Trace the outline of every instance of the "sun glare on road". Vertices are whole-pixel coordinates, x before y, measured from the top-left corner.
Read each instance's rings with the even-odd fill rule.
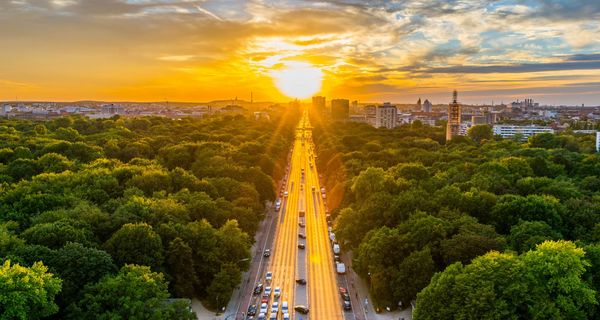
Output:
[[[271,76],[274,80],[276,86],[286,96],[293,98],[303,99],[308,98],[320,91],[323,75],[322,71],[318,68],[307,62],[286,62],[284,66],[280,69],[274,70],[271,71]]]

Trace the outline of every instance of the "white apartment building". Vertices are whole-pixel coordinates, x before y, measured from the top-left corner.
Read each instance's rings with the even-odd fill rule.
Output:
[[[597,152],[600,152],[600,131],[596,132],[596,148]]]
[[[388,129],[395,128],[397,124],[397,108],[389,103],[384,103],[384,106],[378,106],[376,110],[375,125],[376,129],[377,128],[383,127]]]
[[[556,131],[553,129],[548,127],[532,125],[526,126],[515,125],[501,124],[497,124],[493,126],[493,132],[495,135],[499,135],[503,138],[511,138],[517,135],[521,135],[523,138],[525,140],[531,136],[541,133],[553,133]]]

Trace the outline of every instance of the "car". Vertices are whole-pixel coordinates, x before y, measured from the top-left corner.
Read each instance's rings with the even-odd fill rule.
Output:
[[[263,295],[265,297],[270,297],[272,290],[273,289],[269,286],[265,287],[265,289]]]
[[[270,257],[271,254],[270,249],[265,249],[263,255],[265,257]]]
[[[266,316],[265,313],[260,313],[258,316],[257,320],[266,320]]]
[[[314,184],[311,188],[313,192],[315,191],[315,187]]]
[[[300,233],[298,234],[299,238],[304,239],[306,239],[306,235],[302,233]]]
[[[339,287],[339,293],[342,294],[346,293],[347,295],[348,291],[345,287]]]
[[[343,309],[347,311],[351,310],[352,309],[350,301],[348,301],[344,300],[343,303]]]
[[[338,255],[334,255],[334,261],[336,262],[340,262],[340,256]]]
[[[299,243],[298,246],[299,249],[305,249],[305,244],[303,243]]]
[[[270,320],[277,320],[277,313],[271,313],[269,319]]]
[[[254,294],[257,295],[261,293],[263,289],[263,284],[261,283],[257,283],[257,284],[254,289]]]
[[[260,314],[266,314],[267,310],[268,310],[268,306],[267,303],[262,303],[260,307]]]
[[[298,223],[299,227],[305,227],[305,224],[302,222],[300,222]]]
[[[274,292],[274,296],[275,298],[279,298],[281,294],[281,290],[280,287],[275,287]]]
[[[283,318],[281,319],[286,320],[290,320],[290,317],[289,313],[283,313]]]
[[[279,309],[279,303],[277,302],[273,302],[271,306],[271,312],[274,313],[278,313]]]
[[[303,285],[306,285],[307,281],[305,279],[301,278],[297,279],[296,278],[296,283]]]
[[[269,282],[272,280],[272,275],[273,275],[271,271],[267,271],[269,272],[266,272],[265,279],[268,283]]]
[[[264,297],[264,295],[261,299],[261,304],[263,303],[267,303],[268,305],[269,301],[269,297]]]
[[[287,301],[283,301],[281,304],[281,312],[284,314],[289,313],[289,306]]]
[[[344,301],[350,301],[350,295],[347,293],[342,293],[341,295]]]
[[[309,312],[309,308],[306,306],[302,305],[298,305],[294,307],[294,310],[300,313],[304,314],[308,314]]]
[[[256,315],[257,307],[256,305],[251,305],[248,307],[247,314],[247,315],[252,316]]]
[[[285,191],[283,195],[284,197],[288,197],[288,191]]]

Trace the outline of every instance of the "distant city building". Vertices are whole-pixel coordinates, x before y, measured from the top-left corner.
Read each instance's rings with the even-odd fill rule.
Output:
[[[499,135],[503,138],[512,138],[516,136],[516,135],[520,135],[524,141],[525,140],[534,135],[542,133],[553,133],[556,131],[550,127],[531,125],[525,126],[515,125],[501,124],[497,124],[493,126],[493,132],[495,135]]]
[[[427,99],[426,99],[423,104],[421,110],[424,112],[432,112],[432,103]]]
[[[334,120],[347,120],[349,117],[349,100],[347,99],[333,99],[331,102],[331,115]]]
[[[270,118],[269,114],[267,112],[261,111],[256,111],[258,112],[254,112],[254,114],[255,120],[264,119],[269,120]]]
[[[397,124],[397,108],[389,103],[385,103],[381,106],[378,106],[376,110],[376,114],[375,127],[379,128],[383,127],[388,129],[395,128]]]
[[[456,136],[460,135],[461,127],[461,107],[457,99],[457,92],[458,91],[454,90],[453,95],[453,101],[449,104],[448,109],[448,119],[446,133],[446,140],[449,141]]]
[[[11,111],[12,110],[12,106],[8,104],[4,104],[0,110],[0,114],[2,115],[5,115]]]
[[[315,111],[323,113],[326,111],[326,98],[323,96],[316,96],[312,97],[312,106]]]
[[[600,152],[600,131],[598,132],[596,132],[596,151],[599,152]]]
[[[123,113],[123,107],[119,105],[115,104],[107,104],[102,106],[102,113],[114,115]]]
[[[422,105],[421,98],[419,98],[417,102],[417,110],[422,110]]]
[[[357,113],[359,112],[359,105],[357,100],[353,100],[355,101],[352,101],[351,106],[352,113],[356,114]]]

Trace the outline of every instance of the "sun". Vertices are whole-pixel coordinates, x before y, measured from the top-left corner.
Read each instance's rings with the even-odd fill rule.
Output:
[[[273,79],[277,88],[285,95],[292,98],[305,99],[310,97],[320,91],[323,76],[323,72],[318,68],[307,62],[302,62],[294,61],[292,62],[285,62],[283,67],[271,71],[271,76]]]

